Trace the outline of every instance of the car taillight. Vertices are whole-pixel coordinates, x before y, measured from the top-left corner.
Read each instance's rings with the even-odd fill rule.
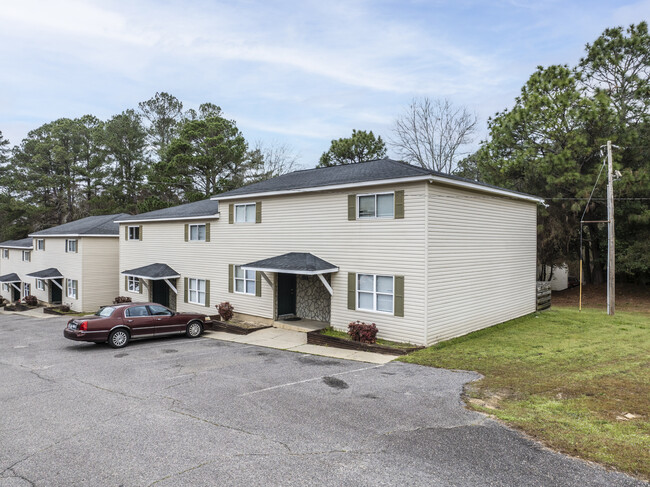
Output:
[[[88,326],[88,322],[86,321],[85,321],[80,324],[78,329],[82,331],[87,331]]]

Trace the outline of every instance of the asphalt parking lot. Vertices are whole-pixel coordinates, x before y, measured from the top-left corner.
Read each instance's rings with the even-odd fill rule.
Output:
[[[547,450],[482,415],[464,409],[460,397],[464,383],[476,379],[476,374],[394,363],[377,365],[320,357],[209,339],[173,338],[133,342],[126,349],[68,341],[61,335],[66,319],[41,320],[19,316],[0,315],[0,486],[43,485],[139,486],[220,485],[284,485],[595,486],[627,486],[648,484]]]

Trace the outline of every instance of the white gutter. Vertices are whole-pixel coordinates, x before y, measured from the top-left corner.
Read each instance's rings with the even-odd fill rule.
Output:
[[[155,277],[139,275],[127,273],[128,272],[124,271],[121,274],[126,276],[133,277],[150,280],[164,280],[176,278],[180,278],[182,276],[178,275],[175,275],[159,277]]]
[[[120,236],[119,234],[50,234],[44,235],[34,234],[30,234],[29,237],[40,239],[44,238],[55,237],[57,238],[62,237],[72,238],[71,237],[77,238],[90,237],[107,237],[116,238]]]
[[[221,213],[215,213],[217,214],[210,215],[190,217],[163,218],[149,219],[118,220],[113,222],[119,224],[140,223],[148,222],[167,221],[197,220],[214,219],[219,219]]]
[[[8,246],[4,246],[0,245],[0,248],[12,249],[29,250],[33,250],[33,246],[29,247]]]
[[[289,274],[304,275],[317,275],[321,274],[339,272],[339,267],[324,270],[314,271],[301,271],[282,269],[276,269],[270,268],[241,266],[242,269],[247,270],[265,272],[272,272]]]
[[[525,200],[541,204],[545,204],[544,199],[535,196],[520,194],[503,189],[495,188],[474,183],[445,178],[438,176],[430,176],[430,182],[434,182],[463,188],[470,189],[512,198]]]
[[[430,179],[429,175],[392,179],[379,180],[342,184],[304,188],[280,191],[275,191],[219,197],[218,195],[211,198],[211,200],[232,200],[236,199],[241,200],[262,197],[279,195],[296,194],[323,191],[373,186],[388,184],[403,183],[419,181],[426,181]]]

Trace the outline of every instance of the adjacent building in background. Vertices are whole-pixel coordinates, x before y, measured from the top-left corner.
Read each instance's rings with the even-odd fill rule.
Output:
[[[32,281],[26,274],[32,270],[32,238],[6,241],[0,244],[0,296],[8,301],[13,302],[20,300],[32,292]]]
[[[40,302],[50,304],[67,304],[74,311],[90,311],[112,303],[119,290],[118,280],[115,271],[118,267],[118,237],[119,225],[113,221],[127,214],[111,214],[113,215],[92,216],[30,234],[33,241],[31,269],[25,276],[31,280],[31,292]]]

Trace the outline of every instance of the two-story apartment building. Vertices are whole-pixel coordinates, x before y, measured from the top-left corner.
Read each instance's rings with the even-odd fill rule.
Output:
[[[123,293],[136,298],[147,290],[149,300],[160,297],[179,310],[205,311],[222,301],[230,301],[237,312],[268,320],[298,318],[321,321],[344,331],[350,321],[376,322],[381,338],[427,345],[535,311],[536,217],[539,198],[438,173],[396,161],[385,159],[366,163],[298,171],[218,195],[207,201],[120,219],[120,272]],[[162,281],[169,290],[165,296]]]
[[[20,300],[31,293],[32,289],[31,285],[31,281],[26,274],[32,270],[32,238],[7,241],[0,243],[0,296],[8,301],[13,302]]]
[[[30,272],[25,275],[34,281],[30,292],[41,302],[51,304],[68,304],[74,311],[90,311],[111,303],[118,294],[119,288],[116,273],[118,266],[118,237],[119,225],[113,221],[127,214],[111,214],[113,215],[92,216],[29,234],[33,240],[32,263]]]

